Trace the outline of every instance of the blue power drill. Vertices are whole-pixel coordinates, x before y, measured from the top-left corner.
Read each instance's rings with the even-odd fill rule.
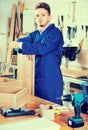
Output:
[[[68,118],[68,125],[73,128],[81,127],[84,126],[84,121],[82,117],[80,116],[81,112],[81,106],[85,101],[88,105],[88,82],[85,82],[81,85],[82,91],[81,93],[76,93],[64,95],[63,94],[62,99],[63,101],[72,102],[73,107],[74,105],[74,109],[75,115],[72,117]]]

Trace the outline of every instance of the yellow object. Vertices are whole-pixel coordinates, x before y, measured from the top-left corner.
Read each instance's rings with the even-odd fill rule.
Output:
[[[62,112],[58,109],[55,109],[55,113],[54,111],[55,115],[60,115],[61,113]]]

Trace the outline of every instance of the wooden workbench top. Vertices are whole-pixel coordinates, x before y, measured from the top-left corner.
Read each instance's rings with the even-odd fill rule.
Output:
[[[88,77],[88,71],[83,71],[79,69],[78,70],[76,69],[71,69],[63,67],[61,67],[62,73],[64,76],[67,76],[76,78],[84,76]]]
[[[70,117],[74,115],[74,114],[73,110],[68,110],[70,111],[63,111],[60,115],[56,115],[54,121],[54,122],[58,123],[61,127],[60,130],[76,130],[72,128],[67,125],[67,121],[68,117]],[[54,104],[52,103],[47,101],[33,96],[29,96],[29,102],[24,106],[28,109],[34,109],[38,108],[40,104]],[[21,121],[24,120],[36,118],[41,118],[37,116],[26,116],[12,117],[6,118],[0,114],[0,124],[4,124],[8,123]],[[82,118],[83,117],[85,122],[85,126],[83,127],[79,128],[77,128],[77,130],[81,130],[81,129],[82,128],[82,130],[86,130],[84,129],[86,128],[87,130],[88,124],[88,119],[87,115],[82,114]]]

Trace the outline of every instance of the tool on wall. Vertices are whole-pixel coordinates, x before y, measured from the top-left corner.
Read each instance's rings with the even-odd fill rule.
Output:
[[[58,14],[58,26],[60,29],[63,34],[64,22],[64,16],[63,15],[59,16]]]
[[[67,37],[70,41],[71,39],[71,27],[69,25],[67,28]]]
[[[64,22],[64,17],[65,16],[61,15],[61,30],[63,34]]]
[[[85,38],[87,38],[88,36],[88,26],[86,24],[85,29]]]
[[[16,4],[13,4],[12,9],[11,20],[10,24],[10,28],[9,41],[7,55],[7,59],[6,63],[9,65],[11,62],[11,51],[12,53],[11,45],[10,45],[13,40],[14,32],[14,24],[15,18],[16,8]],[[6,66],[6,72],[10,71],[9,70],[9,66]]]
[[[67,26],[67,37],[70,41],[72,39],[70,38],[75,38],[76,36],[77,30],[77,26],[71,27],[72,26]]]
[[[84,33],[84,38],[88,38],[88,25],[81,25],[81,29]]]
[[[76,59],[77,54],[80,52],[80,48],[75,46],[65,46],[67,47],[63,47],[62,56],[63,57],[65,57],[65,67],[68,68],[68,65],[69,61],[75,61]]]

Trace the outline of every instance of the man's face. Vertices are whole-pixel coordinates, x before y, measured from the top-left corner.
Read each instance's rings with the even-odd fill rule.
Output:
[[[39,8],[35,10],[35,20],[38,26],[43,28],[47,26],[51,20],[51,15],[49,15],[47,10],[43,8]]]

